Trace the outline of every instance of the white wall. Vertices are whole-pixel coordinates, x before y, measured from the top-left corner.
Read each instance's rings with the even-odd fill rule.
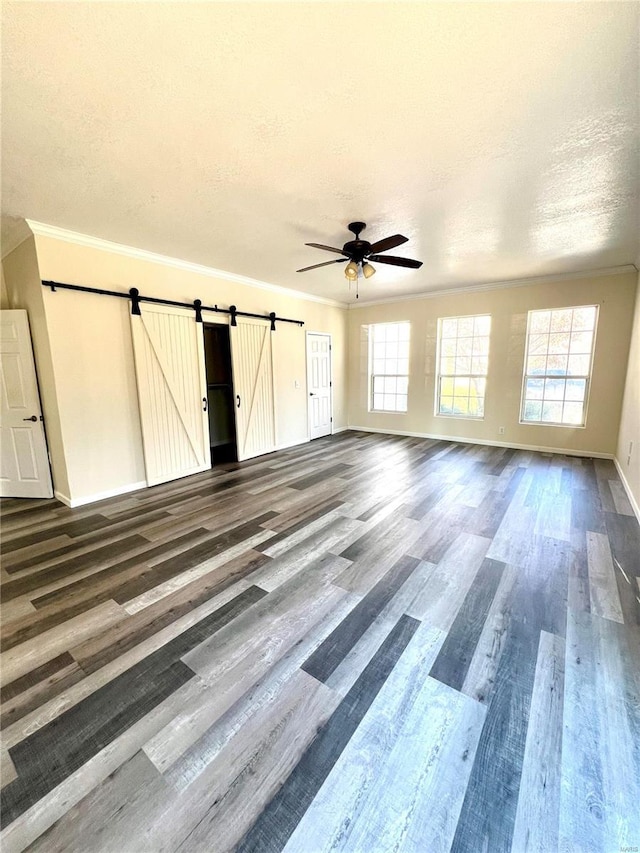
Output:
[[[635,272],[546,282],[540,284],[471,292],[443,294],[427,298],[366,306],[349,311],[349,426],[447,438],[460,438],[475,441],[612,456],[616,447],[629,345],[636,282]],[[527,312],[533,309],[571,306],[582,304],[599,304],[599,316],[587,422],[584,428],[562,427],[519,423],[522,376],[526,338]],[[437,321],[440,317],[488,313],[492,316],[489,366],[484,419],[479,421],[435,415]],[[368,405],[367,325],[372,323],[411,320],[411,345],[408,413],[370,413]]]
[[[635,308],[633,316],[633,326],[620,425],[616,454],[616,461],[635,510],[640,522],[640,272],[637,282]],[[631,452],[629,447],[633,445]]]
[[[64,449],[69,491],[64,495],[75,503],[124,490],[145,480],[131,340],[128,301],[102,296],[41,288],[56,382],[56,392],[65,442]],[[332,333],[334,344],[334,428],[346,427],[346,313],[344,309],[126,255],[43,236],[35,236],[37,256],[41,279],[126,292],[136,286],[143,295],[188,302],[198,298],[205,304],[236,305],[238,309],[265,315],[274,310],[278,315],[305,321],[304,328],[279,323],[273,338],[277,446],[288,446],[308,439],[307,414],[305,330]]]

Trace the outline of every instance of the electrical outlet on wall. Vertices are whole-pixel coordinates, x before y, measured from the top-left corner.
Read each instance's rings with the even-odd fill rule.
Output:
[[[505,428],[504,426],[500,426],[498,431],[500,435],[504,435],[505,433]]]
[[[633,446],[633,441],[629,441],[629,448],[626,463],[628,467],[630,464],[632,454]]]
[[[300,387],[300,383],[298,379],[294,380],[294,387],[295,389],[299,389]]]

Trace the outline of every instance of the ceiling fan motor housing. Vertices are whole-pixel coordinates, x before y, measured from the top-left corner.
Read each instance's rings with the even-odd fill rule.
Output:
[[[366,241],[358,239],[345,243],[343,247],[343,252],[356,262],[361,262],[369,252],[371,247],[370,243]]]
[[[407,242],[408,238],[400,234],[395,234],[372,243],[360,239],[360,234],[366,226],[364,222],[357,221],[349,224],[348,228],[354,235],[355,239],[345,243],[342,249],[317,243],[306,243],[305,245],[344,256],[340,258],[302,268],[297,272],[303,272],[332,264],[351,261],[345,269],[349,278],[355,272],[353,265],[361,266],[368,259],[373,261],[391,265],[416,269],[422,266],[422,262],[411,259],[389,255],[382,255],[381,253]],[[364,275],[370,277],[375,271],[370,265]]]

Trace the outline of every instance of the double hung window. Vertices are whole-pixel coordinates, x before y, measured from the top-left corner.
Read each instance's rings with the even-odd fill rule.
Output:
[[[529,312],[521,412],[521,422],[573,426],[584,426],[592,364],[594,342],[597,319],[597,306],[591,305],[552,310],[537,310]]]
[[[406,412],[408,397],[410,326],[408,322],[373,324],[369,328],[370,411]]]
[[[438,325],[438,369],[436,399],[436,414],[440,415],[482,419],[484,415],[484,406],[488,366],[491,319],[490,315],[471,316],[440,318]]]

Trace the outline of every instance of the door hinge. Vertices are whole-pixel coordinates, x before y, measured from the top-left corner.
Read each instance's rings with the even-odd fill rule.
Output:
[[[333,422],[333,418],[331,416],[330,420],[331,424]]]
[[[330,381],[329,386],[332,387],[332,381]]]

